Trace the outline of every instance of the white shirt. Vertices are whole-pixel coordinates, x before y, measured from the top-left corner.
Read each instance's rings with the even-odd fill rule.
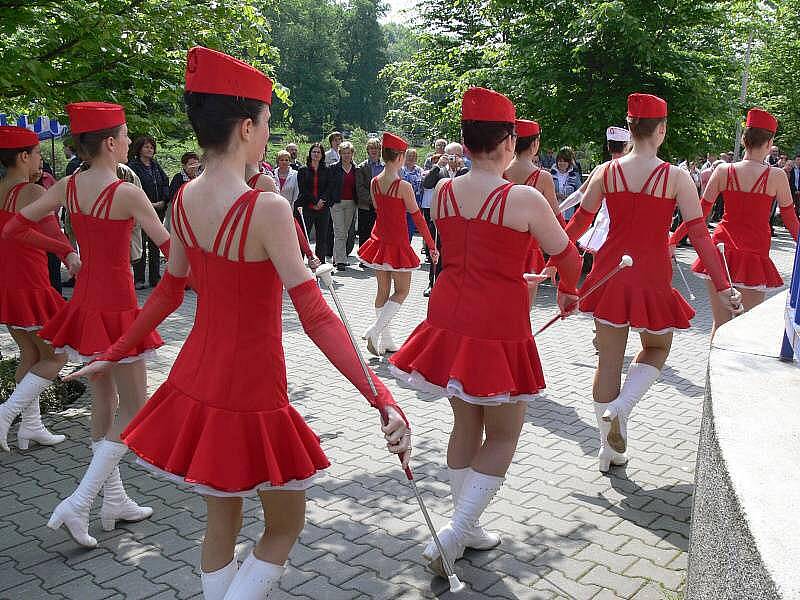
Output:
[[[340,160],[339,152],[336,149],[332,148],[325,153],[325,162],[326,166],[330,166]]]
[[[291,206],[293,206],[299,195],[299,189],[297,179],[297,172],[293,169],[289,168],[289,170],[283,186],[281,184],[281,180],[277,167],[272,173],[278,193],[288,200]]]

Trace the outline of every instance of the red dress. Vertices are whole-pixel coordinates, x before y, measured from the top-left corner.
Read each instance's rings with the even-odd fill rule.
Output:
[[[385,193],[381,192],[375,177],[371,182],[372,192],[376,213],[376,220],[369,240],[360,246],[358,252],[359,260],[365,265],[375,270],[398,271],[413,271],[419,267],[420,261],[409,242],[405,202],[398,194],[400,179],[393,181]]]
[[[615,159],[604,172],[605,197],[610,217],[610,227],[607,240],[596,254],[592,269],[580,289],[587,290],[619,264],[622,256],[626,254],[633,258],[633,266],[623,269],[597,290],[581,301],[579,308],[603,323],[619,327],[628,326],[635,330],[656,333],[688,328],[695,312],[678,291],[672,288],[672,272],[667,235],[677,201],[665,196],[670,166],[667,162],[655,168],[639,192],[630,191],[621,167]],[[609,185],[609,170],[613,180],[613,191]],[[661,195],[655,195],[661,183]]]
[[[10,327],[32,331],[41,328],[66,302],[51,286],[48,269],[47,257],[45,251],[12,240],[0,238],[0,322]],[[24,182],[14,186],[8,191],[0,213],[0,230],[16,215],[16,203],[19,193],[28,183]]]
[[[317,437],[289,402],[282,339],[282,283],[271,261],[245,261],[244,252],[249,224],[259,190],[244,193],[230,209],[221,224],[211,252],[200,248],[185,213],[182,190],[175,198],[173,230],[186,247],[197,294],[195,322],[168,377],[122,433],[123,441],[143,460],[162,472],[199,486],[197,490],[217,495],[244,493],[265,486],[280,486],[309,478],[329,465]],[[241,231],[237,260],[227,258],[237,231]]]
[[[79,208],[76,189],[76,172],[67,183],[66,200],[71,222],[79,247],[82,266],[71,298],[42,328],[38,335],[51,343],[56,352],[67,352],[73,362],[87,362],[115,343],[130,327],[140,312],[134,288],[130,264],[130,245],[134,219],[109,219],[114,195],[122,180],[115,181],[102,190],[88,214],[83,214]],[[119,362],[129,362],[150,356],[163,342],[157,332],[153,332]]]
[[[436,223],[442,241],[444,264],[430,297],[427,318],[414,331],[400,349],[390,359],[392,373],[400,380],[418,389],[437,392],[444,396],[456,396],[470,403],[488,405],[531,400],[546,385],[530,324],[528,288],[522,277],[532,238],[529,233],[517,231],[502,225],[507,195],[514,184],[509,183],[499,187],[492,192],[475,218],[467,219],[460,215],[450,181],[442,186],[437,197],[438,217]],[[497,223],[491,222],[497,210]]]
[[[724,204],[723,218],[714,231],[712,239],[715,244],[722,242],[725,244],[725,254],[733,286],[761,290],[783,286],[783,281],[769,255],[771,244],[771,235],[769,223],[774,197],[767,194],[767,183],[771,167],[766,167],[749,192],[741,191],[735,168],[732,164],[728,168],[727,186],[722,193]],[[693,271],[702,277],[708,278],[699,258],[692,266]]]

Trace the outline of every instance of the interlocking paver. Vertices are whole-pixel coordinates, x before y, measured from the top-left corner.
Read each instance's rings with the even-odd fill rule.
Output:
[[[591,403],[591,385],[596,358],[591,344],[592,320],[576,315],[536,339],[549,386],[536,402],[529,404],[515,460],[508,471],[507,482],[481,522],[503,536],[502,546],[487,552],[469,551],[457,565],[472,590],[461,598],[552,599],[671,598],[683,585],[697,443],[704,388],[711,316],[703,283],[690,276],[697,313],[691,330],[676,334],[667,366],[647,397],[637,407],[630,425],[631,463],[604,476],[596,470],[597,435]],[[289,300],[284,293],[284,339],[290,399],[320,437],[333,466],[308,492],[307,526],[289,558],[289,565],[274,600],[344,598],[404,599],[448,597],[447,583],[427,573],[420,553],[429,539],[414,496],[394,458],[385,454],[377,416],[306,337]],[[154,598],[159,600],[202,599],[198,569],[206,503],[192,492],[152,475],[128,456],[120,467],[130,496],[155,508],[154,518],[106,533],[99,529],[97,500],[89,529],[100,541],[99,550],[78,549],[64,531],[52,532],[44,526],[55,505],[76,487],[89,459],[88,394],[60,414],[44,416],[48,427],[69,437],[61,446],[16,450],[16,424],[9,435],[13,453],[0,453],[0,599]],[[444,525],[452,508],[444,462],[452,417],[445,401],[399,387],[389,375],[385,361],[369,360],[412,420],[416,439],[412,466],[435,525]],[[337,290],[356,333],[362,332],[373,318],[374,279],[357,268],[335,276]],[[159,328],[167,344],[148,370],[150,394],[164,381],[192,321],[196,297],[189,291],[182,307]],[[404,339],[424,316],[428,302],[420,295],[427,284],[426,271],[414,272],[410,296],[393,323],[396,338]],[[258,500],[247,499],[237,553],[241,561],[264,530],[262,510]],[[531,317],[536,327],[555,311],[553,287],[542,285]],[[782,232],[772,256],[784,276],[790,267],[789,238]],[[17,353],[9,334],[1,332],[0,349],[5,357]],[[638,336],[630,336],[625,366],[638,350]],[[677,250],[685,270],[695,256],[691,250]]]

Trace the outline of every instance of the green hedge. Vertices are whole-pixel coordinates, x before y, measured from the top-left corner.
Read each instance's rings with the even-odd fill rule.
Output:
[[[53,385],[46,389],[40,396],[41,413],[61,411],[82,396],[86,390],[86,385],[79,381],[64,382],[58,377]],[[0,360],[0,401],[5,402],[14,390],[15,386],[15,373],[18,363],[17,357]]]

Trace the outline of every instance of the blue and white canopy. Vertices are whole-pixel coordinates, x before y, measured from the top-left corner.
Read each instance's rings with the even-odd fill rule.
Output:
[[[32,124],[26,115],[16,118],[16,126],[23,127],[29,129],[36,133],[41,141],[60,138],[67,134],[67,126],[61,124],[56,120],[46,116],[39,116]],[[9,125],[8,119],[6,114],[0,112],[0,125]]]

